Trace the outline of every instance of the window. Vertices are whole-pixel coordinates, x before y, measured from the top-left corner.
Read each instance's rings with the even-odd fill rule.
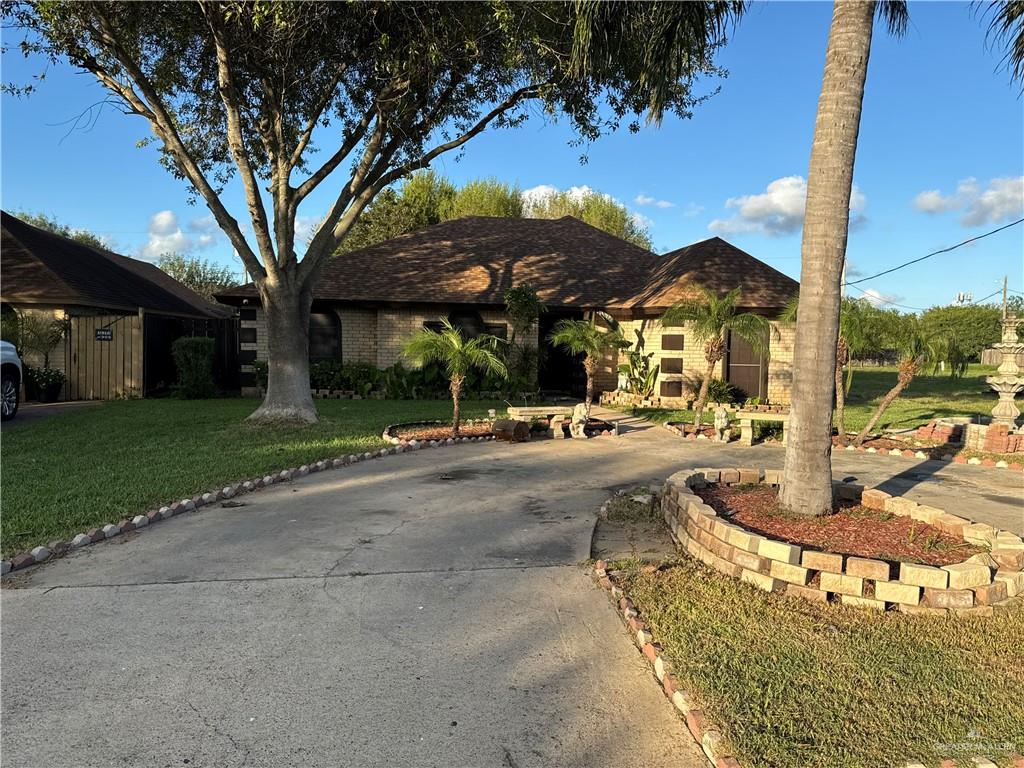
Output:
[[[661,367],[660,369],[663,374],[683,374],[683,358],[661,358]]]
[[[309,359],[314,362],[318,361],[341,358],[341,326],[339,318],[334,312],[329,313],[311,313],[309,321]]]
[[[472,310],[466,310],[453,312],[449,315],[448,319],[451,324],[460,331],[463,337],[467,339],[473,339],[485,332],[486,327],[479,313]]]
[[[663,350],[680,351],[684,349],[684,337],[680,334],[666,334],[661,336],[661,346]]]
[[[683,385],[682,381],[663,381],[660,385],[660,397],[682,397],[683,389]]]

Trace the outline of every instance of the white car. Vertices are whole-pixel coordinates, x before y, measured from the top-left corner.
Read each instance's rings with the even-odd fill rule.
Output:
[[[19,396],[22,379],[22,363],[13,344],[6,341],[0,341],[0,418],[5,421],[11,419],[16,415],[19,404]]]

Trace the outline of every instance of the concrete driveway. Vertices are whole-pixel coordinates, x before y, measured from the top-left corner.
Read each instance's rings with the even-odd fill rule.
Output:
[[[540,766],[702,766],[707,764],[653,680],[602,592],[592,585],[579,564],[588,557],[595,510],[613,489],[659,481],[682,466],[781,465],[782,449],[764,446],[750,450],[682,441],[657,428],[636,423],[619,440],[549,441],[520,445],[471,445],[399,456],[312,476],[244,497],[244,506],[204,511],[96,545],[30,571],[2,595],[2,749],[5,768],[20,766]],[[838,453],[837,476],[855,476],[872,483],[887,479],[909,496],[1020,531],[1024,528],[1021,474]]]

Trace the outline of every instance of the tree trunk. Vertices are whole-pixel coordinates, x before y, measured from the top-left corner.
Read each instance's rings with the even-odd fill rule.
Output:
[[[835,424],[837,429],[838,445],[845,447],[847,442],[846,438],[845,423],[845,395],[843,383],[843,367],[837,362],[835,373]]]
[[[268,382],[263,404],[247,419],[262,423],[315,423],[318,419],[310,390],[308,346],[308,332],[311,296],[308,292],[291,290],[278,284],[271,284],[268,279],[261,287],[262,308],[265,315],[268,346]]]
[[[694,425],[699,432],[701,426],[703,410],[704,410],[708,396],[709,386],[717,361],[713,360],[708,360],[707,368],[699,390],[697,401],[694,405],[695,415]]]
[[[784,477],[779,496],[781,507],[795,514],[822,515],[832,510],[831,440],[832,418],[841,293],[841,276],[845,258],[854,165],[876,3],[857,0],[836,0],[833,14],[808,174],[808,189],[801,250],[801,287],[794,346],[792,399],[789,438],[786,450]]]
[[[586,388],[585,401],[588,415],[590,412],[593,398],[594,386],[594,380],[597,367],[597,361],[589,355],[584,359],[584,367],[586,375]]]
[[[911,360],[901,364],[896,385],[886,394],[880,402],[878,407],[865,426],[858,434],[855,439],[855,445],[860,446],[864,441],[884,413],[896,398],[906,389],[918,372],[921,362],[917,360]]]
[[[450,390],[453,402],[453,437],[459,437],[460,423],[460,397],[463,384],[463,377],[456,375],[451,378],[450,385]]]

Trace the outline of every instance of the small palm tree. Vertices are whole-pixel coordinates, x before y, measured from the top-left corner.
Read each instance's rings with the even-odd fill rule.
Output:
[[[630,343],[625,339],[617,322],[607,313],[597,312],[588,320],[564,319],[557,322],[549,336],[549,341],[554,345],[565,349],[575,355],[584,355],[583,365],[586,375],[586,389],[585,402],[589,413],[593,398],[594,377],[601,358],[608,353],[629,347]],[[604,322],[607,328],[599,328],[595,322],[598,315]]]
[[[698,298],[679,302],[668,309],[661,318],[662,325],[678,326],[689,324],[690,332],[698,343],[703,344],[707,366],[695,405],[695,426],[700,429],[702,414],[707,401],[709,385],[716,366],[724,357],[727,347],[727,337],[730,332],[747,341],[758,354],[767,354],[767,333],[770,325],[764,317],[750,313],[737,312],[737,304],[740,294],[738,287],[722,296],[703,286],[697,285]]]
[[[426,328],[416,332],[406,343],[402,355],[418,367],[435,360],[443,367],[450,381],[450,390],[453,402],[453,436],[458,438],[460,426],[460,398],[466,375],[473,370],[506,378],[508,374],[506,366],[496,352],[500,340],[493,336],[484,334],[468,340],[445,318],[439,331]]]
[[[839,334],[836,352],[835,385],[835,416],[834,420],[837,431],[839,445],[846,446],[847,436],[845,428],[845,397],[851,390],[854,371],[851,361],[864,353],[870,345],[868,306],[864,302],[844,298],[841,303],[840,311]],[[780,317],[780,322],[795,323],[799,304],[799,297],[794,297],[787,305]]]
[[[935,363],[948,357],[952,347],[949,340],[939,335],[926,333],[918,317],[913,315],[908,315],[902,319],[889,342],[900,354],[900,361],[898,367],[897,382],[881,400],[877,408],[863,428],[857,435],[854,442],[857,446],[861,445],[884,413],[892,403],[909,385],[925,364],[929,362]]]

